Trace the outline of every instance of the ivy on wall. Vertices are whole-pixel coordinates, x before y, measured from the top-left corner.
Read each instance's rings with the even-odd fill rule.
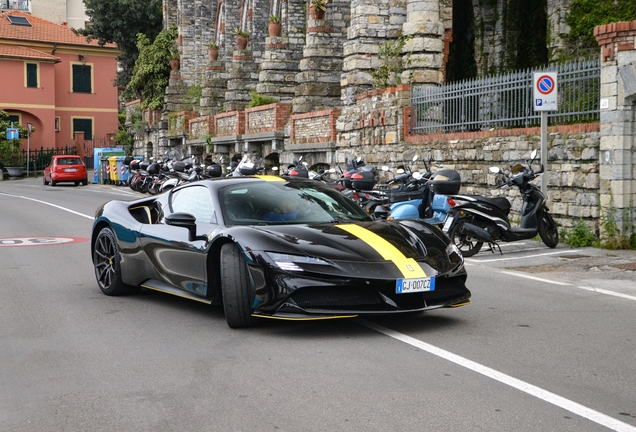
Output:
[[[593,31],[596,26],[614,22],[631,21],[636,20],[636,1],[632,0],[573,0],[566,18],[566,22],[570,27],[570,33],[566,38],[567,44],[565,57],[570,58],[586,57],[597,55],[599,51],[598,44],[594,36]]]
[[[159,109],[163,107],[165,90],[168,85],[170,72],[169,60],[175,55],[175,42],[177,38],[177,26],[173,26],[160,32],[152,43],[144,34],[138,33],[137,38],[137,43],[139,50],[139,55],[135,64],[131,78],[124,93],[125,100],[141,99],[141,108]]]

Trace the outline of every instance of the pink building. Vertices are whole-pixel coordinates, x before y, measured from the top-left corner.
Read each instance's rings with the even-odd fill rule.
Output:
[[[62,147],[76,144],[76,138],[93,139],[104,139],[116,133],[118,126],[118,89],[113,85],[117,71],[117,48],[114,43],[100,47],[96,41],[87,42],[85,37],[75,35],[71,28],[38,18],[26,12],[12,10],[0,13],[0,109],[7,112],[25,128],[30,122],[36,130],[30,138],[31,149]]]

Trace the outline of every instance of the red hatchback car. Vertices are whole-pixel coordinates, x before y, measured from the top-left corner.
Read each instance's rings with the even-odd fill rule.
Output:
[[[43,181],[44,185],[48,185],[50,183],[52,187],[61,182],[74,182],[76,186],[80,184],[84,185],[88,185],[86,168],[80,156],[76,155],[57,155],[52,157],[52,158],[48,165],[45,167]]]

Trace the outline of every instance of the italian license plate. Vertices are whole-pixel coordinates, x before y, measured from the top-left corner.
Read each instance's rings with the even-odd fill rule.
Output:
[[[77,170],[77,168],[65,168],[64,171],[67,172],[76,172]]]
[[[433,291],[435,288],[435,275],[430,277],[423,278],[403,279],[397,279],[396,284],[396,293],[399,294],[407,293],[420,292]]]
[[[442,231],[445,233],[447,233],[452,223],[454,218],[453,216],[449,216],[446,221],[443,227]]]

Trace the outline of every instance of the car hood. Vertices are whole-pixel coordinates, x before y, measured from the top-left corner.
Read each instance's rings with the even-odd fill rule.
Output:
[[[391,221],[349,222],[311,225],[277,225],[242,227],[242,235],[236,236],[240,244],[246,250],[274,252],[313,256],[332,261],[377,262],[387,262],[387,253],[401,254],[405,258],[427,263],[438,270],[445,268],[450,264],[446,251],[448,240],[439,230],[417,221],[401,220]]]

